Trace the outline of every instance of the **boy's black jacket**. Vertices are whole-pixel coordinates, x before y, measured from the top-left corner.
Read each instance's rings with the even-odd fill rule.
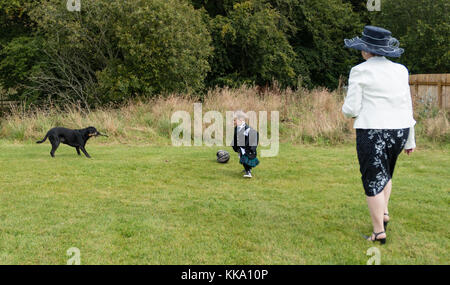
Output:
[[[256,149],[259,142],[259,134],[257,131],[245,124],[244,128],[242,128],[239,132],[238,134],[237,129],[237,127],[234,128],[234,138],[232,144],[233,149],[235,152],[239,152],[240,147],[244,147],[245,153],[250,159],[256,158],[257,154],[257,153]],[[244,134],[248,132],[248,136]]]

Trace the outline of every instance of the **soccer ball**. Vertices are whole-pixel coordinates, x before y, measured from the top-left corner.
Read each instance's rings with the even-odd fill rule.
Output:
[[[228,162],[230,158],[230,154],[226,151],[222,150],[219,150],[216,155],[217,157],[217,161],[220,163],[226,163]]]

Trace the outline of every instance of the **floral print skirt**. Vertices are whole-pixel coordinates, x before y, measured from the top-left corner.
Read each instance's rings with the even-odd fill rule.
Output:
[[[393,176],[394,170],[398,155],[400,154],[404,147],[408,138],[409,132],[409,128],[403,129],[356,129],[356,137],[357,153],[360,166],[360,170],[362,177],[362,181],[366,196],[374,196],[382,192],[386,185]]]

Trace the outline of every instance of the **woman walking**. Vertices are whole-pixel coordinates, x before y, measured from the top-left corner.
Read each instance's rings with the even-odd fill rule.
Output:
[[[409,76],[407,68],[400,64],[390,61],[386,57],[399,57],[405,51],[399,47],[399,42],[391,36],[391,32],[383,28],[372,26],[365,26],[362,36],[344,40],[346,47],[360,50],[365,62],[353,67],[350,72],[347,95],[342,110],[347,117],[355,118],[357,152],[361,175],[373,226],[373,234],[365,238],[371,241],[378,241],[384,245],[386,238],[386,228],[389,221],[388,205],[392,187],[392,179],[397,158],[404,148],[407,155],[411,154],[415,148],[414,128],[415,122],[413,115],[412,104],[409,85]]]

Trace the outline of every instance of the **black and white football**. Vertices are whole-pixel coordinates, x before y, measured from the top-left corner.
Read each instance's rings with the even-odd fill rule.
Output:
[[[230,154],[226,151],[222,150],[219,150],[216,155],[217,157],[217,161],[220,163],[226,163],[228,162],[230,158]]]

